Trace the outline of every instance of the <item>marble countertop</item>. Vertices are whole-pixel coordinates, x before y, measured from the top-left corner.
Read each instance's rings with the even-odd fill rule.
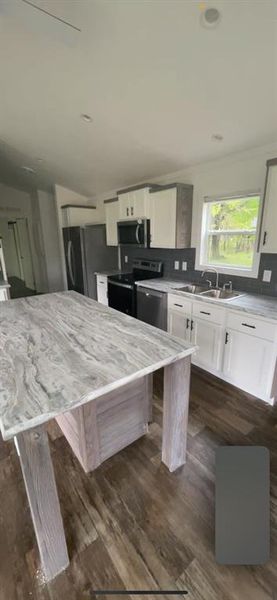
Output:
[[[41,424],[58,415],[160,368],[193,353],[196,348],[187,342],[173,337],[167,333],[74,292],[70,291],[23,298],[2,303],[0,314],[0,427],[4,439],[9,439],[18,433]]]
[[[254,314],[270,319],[277,320],[277,298],[269,296],[255,294],[250,294],[241,292],[243,295],[237,298],[231,300],[227,300],[207,298],[200,295],[193,294],[186,292],[182,292],[174,288],[180,288],[187,284],[192,283],[188,281],[178,282],[161,278],[161,279],[144,280],[136,282],[137,286],[149,287],[149,288],[190,298],[192,300],[202,301],[227,307],[232,309]]]

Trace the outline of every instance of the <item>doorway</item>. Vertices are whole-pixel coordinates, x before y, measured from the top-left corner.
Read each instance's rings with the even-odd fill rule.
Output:
[[[18,218],[14,219],[0,218],[0,234],[2,238],[4,254],[8,280],[11,286],[10,293],[12,298],[34,295],[36,293],[30,238],[27,218]]]

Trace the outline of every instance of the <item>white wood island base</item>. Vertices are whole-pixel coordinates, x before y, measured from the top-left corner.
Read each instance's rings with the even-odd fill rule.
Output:
[[[147,432],[152,372],[164,366],[164,405],[162,459],[171,472],[185,464],[191,355],[195,347],[168,334],[73,292],[64,292],[22,299],[4,303],[0,315],[0,427],[4,439],[15,438],[20,460],[43,569],[47,581],[51,580],[69,564],[64,530],[45,425],[51,418],[56,418],[84,469],[89,471],[97,467],[104,460]]]

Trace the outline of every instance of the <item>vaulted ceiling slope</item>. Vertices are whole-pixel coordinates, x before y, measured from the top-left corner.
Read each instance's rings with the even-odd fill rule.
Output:
[[[208,3],[188,0],[0,0],[0,179],[17,181],[18,185],[47,187],[55,181],[88,196],[180,169],[190,164],[273,141],[277,135],[277,67],[276,0],[215,0]],[[212,29],[201,26],[201,14],[207,5],[217,7],[221,16],[219,24]],[[32,174],[22,171],[21,166],[30,166],[38,173]],[[81,118],[82,113],[90,115],[92,120],[88,123]],[[215,133],[224,137],[220,142],[211,138]]]

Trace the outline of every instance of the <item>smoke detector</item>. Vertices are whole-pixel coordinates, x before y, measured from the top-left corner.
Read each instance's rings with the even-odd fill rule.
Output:
[[[219,23],[221,19],[221,15],[218,9],[216,8],[210,7],[205,9],[204,9],[202,13],[201,12],[200,22],[203,27],[208,28],[215,28]]]

